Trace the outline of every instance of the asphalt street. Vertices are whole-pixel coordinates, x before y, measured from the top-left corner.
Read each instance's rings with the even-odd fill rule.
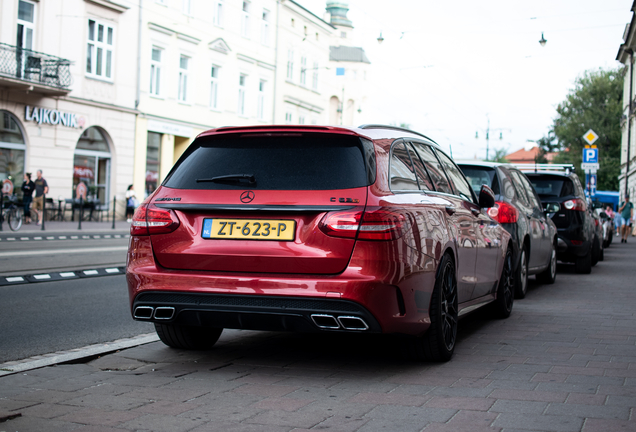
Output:
[[[297,432],[313,430],[345,431],[504,432],[595,432],[636,431],[636,300],[634,260],[636,241],[633,237],[628,244],[614,243],[605,253],[605,260],[593,268],[591,276],[575,274],[573,266],[560,265],[555,285],[538,285],[532,277],[526,299],[517,301],[508,320],[493,320],[482,310],[461,321],[456,353],[448,363],[421,363],[402,358],[397,338],[370,335],[300,334],[226,330],[213,350],[207,351],[183,351],[169,348],[157,341],[72,364],[47,367],[0,377],[0,427],[2,431],[212,431],[246,431]],[[5,363],[0,370],[11,371],[11,363]],[[116,281],[120,276],[100,279]]]

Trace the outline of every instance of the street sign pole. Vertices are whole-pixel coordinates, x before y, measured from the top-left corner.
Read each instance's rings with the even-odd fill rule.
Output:
[[[599,136],[591,129],[581,137],[588,143],[583,150],[583,154],[581,168],[585,171],[586,177],[586,189],[591,200],[596,195],[596,179],[597,181],[596,172],[600,167],[598,149],[594,143],[599,139]]]

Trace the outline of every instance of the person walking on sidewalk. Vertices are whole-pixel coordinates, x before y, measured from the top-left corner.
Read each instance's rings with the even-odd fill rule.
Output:
[[[633,214],[633,204],[630,202],[629,195],[625,195],[625,201],[621,205],[618,210],[621,215],[621,243],[627,243],[627,239],[631,231],[630,226],[632,220]]]
[[[42,176],[42,170],[37,170],[37,177],[35,181],[35,197],[33,201],[33,210],[35,211],[38,220],[37,225],[41,225],[44,213],[43,211],[45,203],[44,202],[44,195],[48,193],[48,184]]]
[[[134,190],[132,183],[128,188],[126,192],[126,214],[127,222],[132,222],[132,218],[134,214],[137,203],[136,194]]]
[[[23,194],[23,207],[24,211],[25,223],[28,224],[31,222],[31,217],[30,208],[32,200],[32,196],[35,189],[35,183],[31,180],[32,174],[30,173],[25,173],[24,177],[24,181],[21,187]]]

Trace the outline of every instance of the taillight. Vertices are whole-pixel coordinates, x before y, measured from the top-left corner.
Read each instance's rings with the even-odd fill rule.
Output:
[[[131,235],[145,235],[169,233],[177,229],[180,224],[179,220],[174,211],[167,209],[161,209],[149,204],[144,203],[135,211],[131,226]]]
[[[326,234],[333,237],[350,238],[356,238],[356,233],[359,240],[391,240],[396,239],[402,236],[407,224],[407,219],[402,213],[388,209],[378,207],[373,208],[367,208],[366,211],[344,211],[327,213],[320,224],[320,229]]]
[[[515,207],[508,203],[504,202],[496,201],[495,206],[488,209],[488,215],[495,220],[500,223],[516,223],[518,220],[518,211]]]
[[[562,206],[569,210],[582,211],[586,211],[587,207],[587,206],[584,200],[579,198],[574,199],[563,202]]]

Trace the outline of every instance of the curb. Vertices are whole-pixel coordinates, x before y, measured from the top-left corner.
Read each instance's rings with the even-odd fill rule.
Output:
[[[32,234],[28,235],[13,236],[9,237],[0,234],[0,242],[32,241],[59,240],[78,240],[101,239],[118,239],[129,238],[130,234],[96,234],[90,235],[86,234],[80,235],[41,235],[43,234],[36,235]]]
[[[100,344],[90,345],[85,347],[41,355],[22,360],[7,362],[0,365],[0,377],[30,370],[63,363],[70,362],[89,357],[102,355],[133,347],[158,341],[160,341],[156,333],[149,333],[130,338],[122,339]]]
[[[0,287],[6,286],[42,282],[56,281],[72,279],[87,278],[125,274],[125,267],[121,266],[122,267],[109,267],[83,270],[73,271],[55,272],[35,274],[8,276],[4,276],[0,277]]]

